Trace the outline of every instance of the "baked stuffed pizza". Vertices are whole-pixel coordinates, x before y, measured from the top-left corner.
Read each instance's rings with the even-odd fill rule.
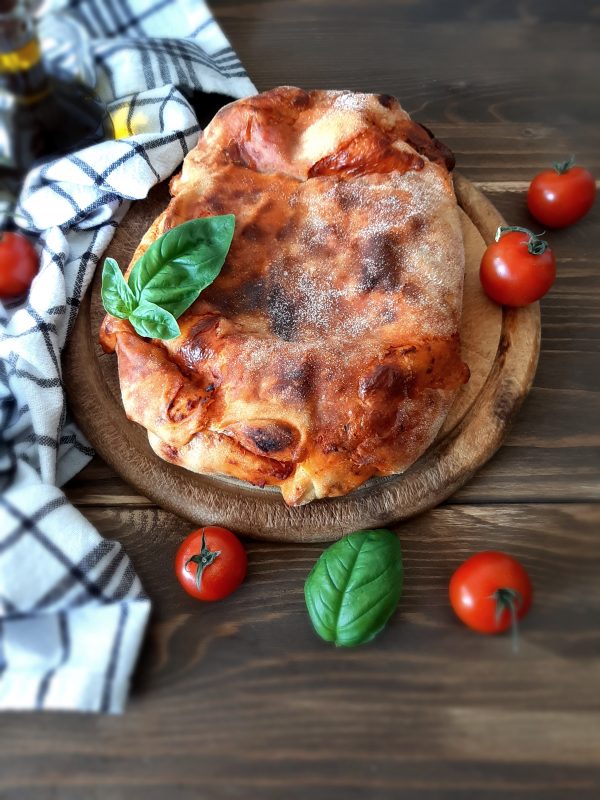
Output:
[[[139,336],[128,321],[106,316],[99,336],[105,350],[117,353],[122,397],[127,416],[147,429],[151,446],[161,458],[194,472],[223,474],[262,486],[279,486],[286,504],[294,506],[319,498],[345,495],[372,477],[401,473],[430,446],[469,370],[461,359],[459,337],[464,261],[461,227],[450,172],[454,163],[450,151],[413,120],[391,96],[283,87],[229,104],[217,114],[171,184],[172,201],[147,232],[132,258],[132,266],[158,236],[193,218],[233,213],[236,221],[232,244],[219,276],[179,319],[180,335],[167,341]]]

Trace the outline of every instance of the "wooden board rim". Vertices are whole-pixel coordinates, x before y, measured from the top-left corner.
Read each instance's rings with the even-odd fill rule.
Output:
[[[287,508],[278,494],[246,490],[213,476],[197,476],[159,460],[149,447],[145,453],[128,440],[128,422],[121,407],[113,413],[114,400],[99,369],[95,340],[89,334],[92,293],[100,280],[98,273],[83,301],[63,359],[64,378],[71,409],[77,422],[99,455],[138,491],[160,506],[197,524],[219,524],[256,538],[270,540],[311,542],[333,540],[353,530],[396,523],[436,506],[464,484],[498,449],[532,383],[538,361],[540,340],[540,317],[539,304],[517,309],[504,308],[499,346],[494,363],[477,401],[453,430],[429,450],[404,474],[380,480],[375,487],[361,488],[345,497],[322,500],[297,508]],[[493,239],[496,228],[505,221],[486,197],[463,176],[455,173],[454,180],[458,201],[488,244]]]

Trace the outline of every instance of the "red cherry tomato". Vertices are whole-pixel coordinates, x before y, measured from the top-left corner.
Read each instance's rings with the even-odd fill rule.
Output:
[[[535,176],[529,187],[527,198],[528,208],[533,217],[545,226],[552,228],[563,228],[576,222],[588,213],[594,203],[596,192],[595,179],[589,171],[581,167],[573,166],[575,160],[571,158],[568,162],[554,164],[554,169],[544,171]]]
[[[211,601],[223,599],[237,589],[245,578],[247,567],[247,558],[245,550],[238,538],[229,530],[219,527],[210,526],[193,531],[185,538],[177,552],[175,562],[175,572],[180,583],[187,593],[200,600]]]
[[[19,233],[7,232],[0,234],[0,299],[10,299],[18,297],[27,291],[38,270],[39,262],[37,252],[28,239]]]
[[[481,633],[492,634],[501,632],[512,626],[515,630],[516,622],[526,614],[532,602],[532,586],[526,570],[513,558],[503,553],[494,551],[485,551],[472,556],[455,571],[450,581],[449,590],[450,601],[453,609],[459,618],[470,628]]]
[[[500,304],[515,307],[525,306],[538,300],[548,292],[554,282],[556,275],[556,264],[554,254],[545,241],[526,229],[515,227],[499,227],[497,233],[495,242],[489,245],[483,255],[480,267],[480,279],[484,290],[491,299]]]

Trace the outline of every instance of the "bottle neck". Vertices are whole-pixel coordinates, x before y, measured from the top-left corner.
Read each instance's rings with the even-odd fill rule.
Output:
[[[45,96],[49,92],[48,78],[41,55],[40,43],[31,15],[25,11],[20,3],[16,3],[11,9],[3,13],[2,9],[5,4],[0,0],[0,92],[9,95],[20,104],[31,104]]]

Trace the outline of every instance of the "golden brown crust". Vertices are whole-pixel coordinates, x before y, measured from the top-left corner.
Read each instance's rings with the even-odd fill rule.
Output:
[[[104,348],[117,351],[122,394],[127,415],[149,430],[150,444],[162,458],[198,472],[227,474],[260,485],[279,485],[288,504],[347,493],[374,475],[389,475],[406,469],[431,443],[444,419],[458,387],[468,379],[458,339],[464,263],[460,225],[450,177],[451,153],[425,130],[411,121],[394,98],[345,92],[304,91],[288,86],[228,105],[218,113],[172,183],[173,200],[144,237],[132,260],[132,265],[158,235],[190,218],[223,213],[236,213],[236,232],[223,272],[180,319],[181,337],[165,342],[142,340],[127,323],[106,317],[100,334]]]

